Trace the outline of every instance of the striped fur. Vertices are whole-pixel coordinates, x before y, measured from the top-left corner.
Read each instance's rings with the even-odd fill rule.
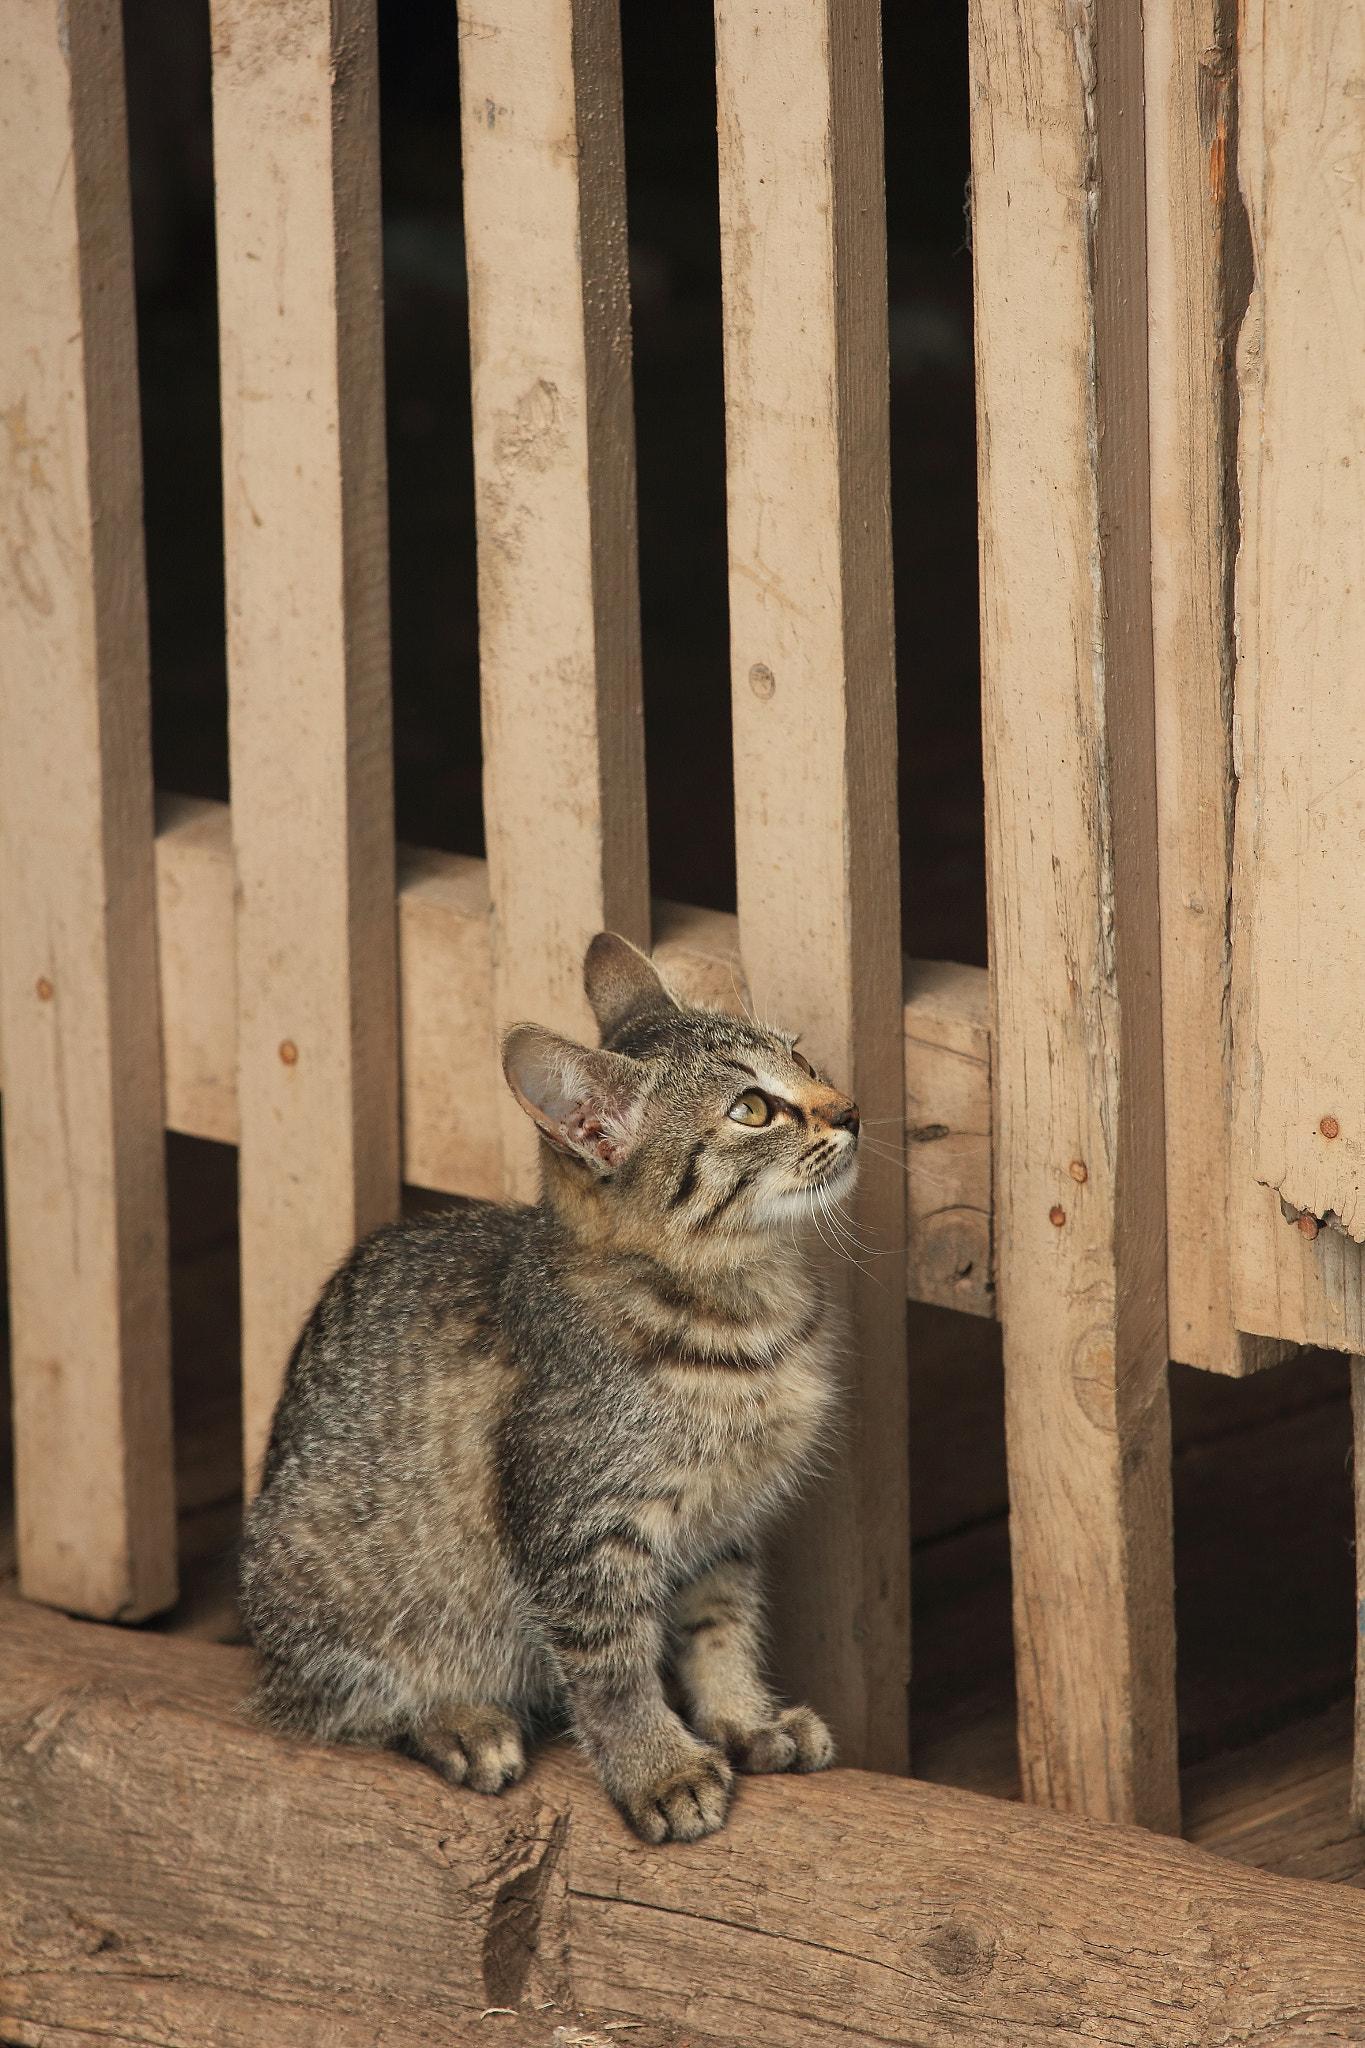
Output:
[[[581,1048],[531,1025],[508,1034],[508,1081],[543,1134],[544,1198],[534,1209],[473,1202],[380,1231],[358,1247],[327,1286],[295,1349],[243,1548],[242,1607],[261,1662],[254,1711],[288,1732],[404,1746],[457,1782],[491,1793],[522,1774],[527,1734],[567,1720],[635,1829],[651,1841],[694,1838],[723,1824],[735,1770],[818,1769],[832,1760],[830,1737],[809,1708],[781,1709],[763,1679],[759,1547],[766,1529],[818,1454],[832,1415],[838,1330],[802,1236],[816,1196],[852,1184],[858,1113],[773,1030],[681,1005],[626,942],[603,934],[590,947],[584,978],[605,1035],[602,1049]]]

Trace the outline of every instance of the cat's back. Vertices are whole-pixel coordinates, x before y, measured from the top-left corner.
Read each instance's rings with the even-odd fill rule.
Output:
[[[392,1718],[450,1690],[463,1697],[537,1697],[546,1687],[535,1643],[523,1626],[501,1532],[496,1444],[522,1378],[501,1310],[508,1276],[534,1212],[471,1202],[382,1229],[356,1248],[328,1283],[296,1347],[276,1416],[260,1492],[246,1517],[241,1558],[242,1617],[270,1675],[260,1700],[268,1718],[320,1732],[384,1731]]]
[[[494,1428],[513,1373],[500,1307],[505,1280],[533,1212],[463,1198],[450,1207],[385,1226],[358,1245],[329,1280],[295,1348],[277,1412],[263,1476],[265,1492],[307,1472],[368,1491],[381,1483],[411,1479],[466,1449],[469,1433]]]

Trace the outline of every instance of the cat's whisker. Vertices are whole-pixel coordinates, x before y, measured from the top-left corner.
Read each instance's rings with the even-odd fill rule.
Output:
[[[875,1140],[869,1139],[864,1135],[860,1137],[860,1150],[867,1150],[875,1156],[895,1162],[899,1162],[903,1156],[898,1149],[882,1144]]]
[[[829,1227],[828,1235],[816,1216],[816,1228],[829,1249],[862,1272],[866,1273],[867,1269],[845,1239],[834,1218],[824,1191],[815,1190],[815,1199],[820,1213]]]
[[[864,1243],[860,1230],[874,1236],[883,1234],[877,1227],[859,1219],[855,1220],[839,1207],[838,1198],[832,1198],[832,1206],[840,1224],[851,1240],[869,1256],[879,1257],[885,1255],[884,1249]]]
[[[836,1219],[832,1211],[827,1206],[826,1211],[827,1219],[842,1241],[854,1249],[861,1257],[872,1259],[888,1256],[885,1248],[872,1247],[864,1243],[847,1224]]]
[[[821,1190],[821,1205],[830,1227],[840,1239],[865,1257],[872,1258],[886,1256],[884,1251],[863,1244],[846,1220],[838,1216],[833,1200],[826,1191]]]

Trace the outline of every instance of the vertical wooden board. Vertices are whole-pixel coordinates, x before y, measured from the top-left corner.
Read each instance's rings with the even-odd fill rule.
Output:
[[[894,671],[890,570],[884,209],[878,12],[872,0],[718,0],[717,34],[738,903],[743,964],[758,1013],[800,1030],[812,1060],[858,1099],[869,1130],[849,1222],[872,1257],[832,1269],[852,1316],[852,1384],[842,1459],[793,1524],[778,1565],[776,1632],[779,1673],[832,1720],[844,1763],[894,1771],[907,1768],[908,1588],[907,1398],[903,1290],[905,1214]]]
[[[1359,296],[1365,285],[1365,199],[1358,170],[1365,137],[1365,31],[1358,10],[1315,3],[1288,11],[1249,7],[1242,33],[1242,179],[1256,255],[1257,285],[1241,345],[1243,542],[1238,565],[1237,800],[1234,882],[1235,1169],[1246,1227],[1238,1233],[1234,1279],[1237,1322],[1245,1328],[1359,1350],[1362,1241],[1365,1237],[1365,1062],[1358,965],[1365,938],[1365,706],[1358,675],[1365,602],[1359,570],[1365,527],[1365,383],[1358,342]]]
[[[1233,1183],[1234,1305],[1239,1326],[1285,1354],[1297,1343],[1353,1352],[1365,1349],[1365,1249],[1341,1232],[1306,1217],[1285,1216],[1277,1193],[1256,1183],[1246,1165],[1250,1152],[1253,1105],[1250,1090],[1239,1084],[1234,1119],[1235,1158],[1240,1166]]]
[[[396,1212],[398,1196],[397,991],[388,668],[387,569],[376,60],[372,0],[213,0],[214,100],[233,831],[237,895],[238,1065],[243,1313],[244,1449],[248,1482],[254,1484],[290,1347],[320,1285],[354,1240]]]
[[[485,816],[492,909],[495,1014],[498,1030],[529,1016],[594,1043],[597,1033],[581,986],[584,948],[597,929],[613,928],[647,949],[649,932],[619,34],[614,0],[461,0],[461,95],[478,543]],[[501,1097],[505,1191],[532,1200],[540,1187],[534,1131],[506,1090]]]
[[[1152,613],[1157,749],[1170,1349],[1183,1362],[1236,1375],[1275,1361],[1278,1347],[1248,1338],[1233,1327],[1231,1266],[1232,1078],[1230,898],[1234,782],[1232,756],[1233,573],[1238,537],[1236,344],[1251,287],[1251,245],[1238,179],[1239,118],[1235,7],[1227,0],[1152,0],[1144,9],[1152,515]]]
[[[1004,1334],[1021,1755],[1026,1797],[1070,1809],[1172,1830],[1178,1826],[1165,1279],[1155,782],[1150,615],[1141,18],[1125,0],[1059,11],[1046,0],[974,0],[971,21],[973,157],[988,865],[995,1000],[996,1272]]]
[[[988,1317],[996,1315],[992,1247],[992,1176],[989,976],[985,970],[951,963],[906,960],[904,978],[904,1049],[907,1209],[907,1293],[909,1298]]]
[[[152,844],[153,830],[136,350],[120,12],[114,0],[97,0],[70,12],[56,0],[15,0],[0,49],[0,186],[5,194],[5,280],[0,300],[0,978],[3,993],[4,1121],[20,1577],[28,1596],[101,1618],[138,1619],[174,1601],[176,1586],[163,1136]]]

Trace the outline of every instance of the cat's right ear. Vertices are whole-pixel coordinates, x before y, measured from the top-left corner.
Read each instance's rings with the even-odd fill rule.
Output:
[[[642,1122],[650,1071],[643,1062],[605,1051],[590,1050],[534,1024],[518,1024],[509,1029],[503,1044],[503,1069],[512,1092],[545,1137],[556,1149],[586,1161],[600,1176],[622,1165],[635,1147]]]
[[[625,939],[613,932],[599,932],[588,945],[584,966],[584,988],[597,1019],[604,1044],[633,1019],[660,1010],[676,1010],[680,1007],[647,956]]]

